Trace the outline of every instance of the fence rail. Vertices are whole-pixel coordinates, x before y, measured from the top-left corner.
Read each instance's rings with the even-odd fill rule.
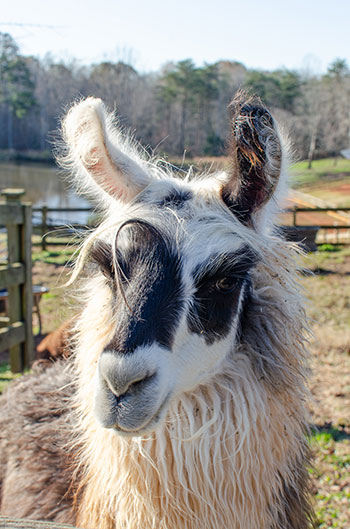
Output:
[[[0,284],[1,298],[6,308],[7,315],[0,318],[0,353],[9,349],[11,370],[16,373],[28,366],[33,359],[34,349],[33,345],[32,318],[33,296],[32,291],[32,258],[31,249],[32,227],[32,208],[30,204],[21,203],[20,199],[24,194],[24,190],[6,189],[1,194],[4,199],[0,204],[0,224],[5,226],[7,234],[7,262],[0,266]]]
[[[33,214],[39,215],[33,224],[33,233],[41,236],[40,242],[34,242],[35,245],[40,245],[44,251],[48,244],[53,245],[66,245],[66,240],[62,241],[71,235],[76,231],[83,231],[94,226],[94,222],[90,225],[79,223],[73,223],[61,224],[49,217],[52,213],[87,213],[92,214],[96,213],[94,209],[85,207],[77,208],[68,207],[56,208],[38,207],[33,208]],[[318,226],[321,234],[323,229],[327,239],[327,231],[331,234],[335,231],[336,233],[348,230],[348,241],[350,244],[350,207],[341,208],[333,207],[301,207],[297,206],[292,208],[288,208],[283,211],[284,215],[292,214],[292,220],[291,225],[295,227],[304,227],[305,225],[298,222],[298,215],[302,213],[319,214],[325,214],[329,213],[336,216],[337,222],[332,224],[328,223],[320,223],[318,218],[314,225]],[[336,237],[338,241],[338,234]]]
[[[94,213],[94,209],[87,207],[79,207],[75,208],[69,207],[64,207],[52,208],[45,206],[41,207],[33,207],[33,216],[38,213],[40,216],[40,223],[37,219],[33,218],[33,233],[41,236],[40,242],[35,242],[32,244],[41,246],[42,250],[46,250],[47,244],[56,245],[66,245],[66,242],[59,241],[62,237],[66,238],[72,235],[75,230],[83,231],[89,228],[86,224],[76,223],[67,223],[65,224],[56,222],[52,219],[50,219],[50,213]]]
[[[338,221],[346,223],[342,225],[337,224],[329,225],[320,224],[320,228],[327,228],[330,226],[333,230],[333,228],[337,228],[341,229],[346,228],[350,229],[350,207],[339,208],[335,207],[301,207],[297,206],[293,208],[288,208],[284,210],[284,213],[291,213],[293,216],[293,226],[298,226],[297,221],[297,214],[300,213],[335,213],[338,215]]]
[[[0,290],[6,291],[8,310],[6,316],[0,316],[0,352],[9,349],[11,368],[14,372],[21,370],[31,362],[33,354],[32,314],[33,300],[31,270],[31,256],[32,234],[40,235],[41,240],[33,243],[41,245],[44,250],[48,244],[53,245],[67,244],[67,239],[77,230],[83,231],[92,227],[81,223],[60,224],[49,218],[52,213],[81,213],[96,214],[95,209],[84,207],[79,208],[65,207],[61,208],[37,207],[33,208],[29,205],[19,202],[23,193],[19,190],[4,190],[2,194],[4,199],[0,206],[0,226],[5,226],[7,233],[7,264],[0,264]],[[296,207],[285,209],[284,215],[292,214],[292,227],[303,229],[308,227],[298,223],[298,215],[303,213],[318,214],[330,213],[341,218],[340,223],[329,224],[315,223],[319,229],[316,242],[330,242],[327,233],[332,234],[336,232],[336,242],[350,242],[350,207],[345,208],[327,207]],[[318,236],[321,232],[327,235],[322,239]],[[40,217],[33,221],[33,214]],[[343,235],[348,237],[347,241]]]
[[[350,244],[350,207],[340,207],[332,206],[328,207],[322,206],[297,206],[285,209],[281,218],[286,220],[288,215],[292,215],[291,227],[302,229],[313,226],[317,227],[316,243],[335,243]],[[300,222],[300,215],[303,215],[302,222]],[[331,218],[335,219],[331,224]]]
[[[55,246],[66,245],[69,238],[77,232],[82,232],[94,226],[95,222],[86,223],[70,222],[64,223],[52,218],[52,214],[73,213],[97,214],[95,209],[87,207],[50,207],[44,206],[32,208],[33,216],[33,234],[40,237],[33,240],[33,245],[40,246],[44,250],[50,245]],[[325,214],[329,213],[336,216],[338,222],[330,223],[320,223],[319,218],[314,222],[310,221],[307,225],[316,225],[319,229],[317,237],[318,242],[328,241],[332,239],[336,242],[345,242],[350,243],[350,207],[341,208],[333,207],[304,207],[297,206],[283,210],[284,220],[288,215],[292,216],[290,225],[297,228],[306,226],[305,224],[298,222],[300,214],[306,213],[315,214]],[[5,219],[12,222],[18,222],[21,218],[21,214],[20,210],[12,205],[4,205],[1,212],[0,224],[3,224]],[[285,222],[282,222],[283,225],[289,225]],[[341,220],[338,218],[341,214]]]

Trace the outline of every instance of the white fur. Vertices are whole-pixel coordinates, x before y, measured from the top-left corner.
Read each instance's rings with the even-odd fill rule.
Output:
[[[96,198],[96,191],[100,197],[102,191],[111,197],[125,201],[129,201],[152,180],[147,169],[147,165],[128,139],[122,137],[114,125],[112,115],[108,114],[101,100],[90,97],[72,107],[65,119],[63,127],[63,134],[64,140],[69,149],[63,163],[76,171],[77,183],[81,191],[87,190],[92,198]]]

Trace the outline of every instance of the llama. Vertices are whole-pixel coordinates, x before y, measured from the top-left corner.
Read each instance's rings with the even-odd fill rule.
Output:
[[[50,363],[62,357],[67,358],[71,353],[70,346],[73,342],[71,334],[74,325],[75,317],[73,317],[64,322],[56,329],[43,338],[37,346],[36,349],[36,360],[33,366],[45,366],[50,365]]]
[[[307,357],[305,346],[307,324],[298,285],[295,247],[278,236],[273,224],[285,186],[286,150],[273,117],[257,98],[238,93],[231,105],[232,127],[230,170],[180,179],[163,164],[148,158],[133,140],[124,136],[100,100],[91,97],[74,105],[63,122],[64,163],[70,167],[79,190],[95,198],[105,212],[105,221],[87,236],[81,249],[71,281],[80,278],[82,308],[74,329],[75,352],[65,363],[58,362],[41,374],[24,377],[2,396],[0,409],[1,515],[69,523],[88,529],[304,529],[312,526],[312,510],[309,499],[306,397]]]

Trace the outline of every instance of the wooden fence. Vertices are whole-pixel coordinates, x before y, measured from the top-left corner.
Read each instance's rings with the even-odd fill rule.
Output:
[[[6,227],[7,253],[7,262],[0,265],[0,285],[1,297],[6,307],[7,315],[0,318],[0,353],[8,349],[10,353],[10,363],[12,372],[19,372],[29,365],[33,359],[34,349],[33,345],[32,316],[33,299],[32,288],[32,261],[31,248],[32,226],[32,205],[19,201],[24,194],[24,190],[8,189],[1,192],[4,201],[0,202],[0,225]]]
[[[350,207],[324,207],[318,206],[304,207],[296,206],[285,211],[282,217],[284,221],[291,220],[288,224],[296,228],[296,230],[300,229],[300,235],[303,236],[303,229],[310,230],[313,226],[317,228],[316,239],[317,244],[327,243],[338,244],[350,244]],[[302,216],[302,222],[299,221]]]
[[[345,224],[321,224],[319,228],[326,229],[350,229],[350,207],[339,208],[333,207],[312,207],[314,208],[306,207],[298,207],[293,208],[289,208],[284,211],[292,214],[292,226],[300,226],[297,221],[297,213],[308,213],[313,214],[317,213],[334,214],[338,215],[339,218],[341,214],[345,214],[341,220]]]
[[[46,250],[47,245],[67,245],[66,239],[71,236],[76,230],[80,230],[84,231],[88,228],[87,224],[71,223],[61,224],[49,217],[54,213],[84,213],[91,214],[95,211],[91,208],[71,208],[67,207],[57,208],[50,208],[46,206],[39,208],[37,207],[33,208],[33,214],[40,217],[33,219],[33,233],[40,236],[40,242],[35,242],[32,244],[41,246],[42,250]]]
[[[33,208],[33,212],[36,216],[33,226],[33,233],[40,236],[40,241],[34,242],[35,245],[40,245],[44,251],[48,244],[53,245],[67,245],[67,239],[74,234],[75,230],[83,231],[95,224],[90,222],[89,226],[77,223],[68,223],[65,225],[54,220],[50,217],[55,214],[74,213],[82,213],[93,214],[94,210],[90,208],[50,208],[45,206],[40,208]],[[320,242],[327,240],[327,235],[334,239],[334,242],[346,242],[350,243],[350,208],[298,207],[286,209],[283,215],[284,221],[287,221],[288,214],[290,218],[290,222],[285,224],[297,227],[305,227],[305,224],[298,222],[300,214],[304,213],[311,214],[328,214],[336,216],[344,215],[341,222],[328,223],[320,223],[318,218],[313,222],[309,222],[307,226],[317,225],[319,232],[318,237]],[[339,232],[347,236],[346,238],[339,236]]]

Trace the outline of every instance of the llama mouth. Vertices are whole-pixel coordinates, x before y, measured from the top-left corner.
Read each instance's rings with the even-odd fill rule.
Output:
[[[163,412],[169,401],[171,396],[171,392],[169,392],[156,412],[144,423],[140,427],[132,429],[126,428],[117,423],[111,428],[116,434],[128,437],[140,436],[145,433],[149,433],[157,424],[161,418]]]

